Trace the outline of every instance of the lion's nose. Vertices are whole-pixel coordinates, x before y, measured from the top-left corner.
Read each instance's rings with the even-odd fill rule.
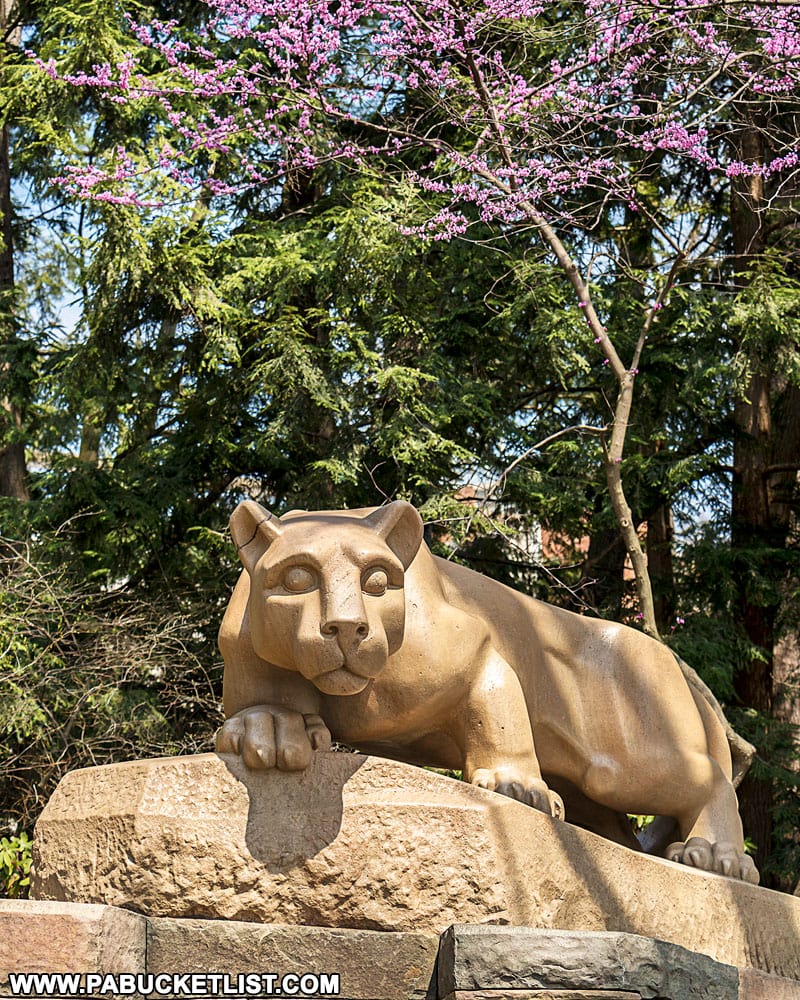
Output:
[[[338,637],[346,643],[351,643],[360,641],[366,637],[368,633],[368,627],[366,621],[356,620],[334,620],[324,622],[321,626],[321,631],[323,635],[332,637],[334,636]]]

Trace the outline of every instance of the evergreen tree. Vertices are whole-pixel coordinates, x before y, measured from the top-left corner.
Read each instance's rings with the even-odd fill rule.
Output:
[[[640,610],[738,714],[761,754],[744,808],[763,872],[784,888],[800,875],[797,845],[786,832],[798,815],[793,733],[774,720],[796,718],[796,655],[784,637],[797,623],[797,251],[794,212],[792,10],[701,4],[628,4],[611,24],[597,3],[504,6],[431,4],[430,22],[442,36],[402,49],[413,11],[389,25],[365,2],[363,20],[343,25],[329,10],[332,46],[321,63],[275,39],[255,45],[252,20],[208,20],[221,4],[141,4],[133,33],[115,0],[5,9],[47,71],[24,59],[10,30],[3,53],[2,117],[8,139],[0,284],[3,407],[0,482],[4,536],[19,542],[31,525],[42,536],[70,522],[54,544],[77,592],[124,584],[143,601],[179,592],[178,615],[201,622],[207,645],[194,651],[211,662],[214,623],[236,571],[223,531],[227,515],[241,496],[255,496],[276,509],[360,506],[400,495],[422,506],[433,544],[478,568],[580,611],[638,620],[625,554],[644,543],[654,599]],[[197,739],[197,720],[159,710],[161,737],[173,747]],[[275,20],[314,17],[315,5],[283,2],[272,9]],[[155,708],[173,697],[146,675],[138,680]],[[720,59],[726,45],[762,51],[755,63]],[[14,680],[43,662],[23,642]],[[557,542],[538,554],[518,543],[538,530]],[[54,708],[21,700],[18,717],[41,720]],[[401,55],[394,63],[375,61],[376,36]],[[86,731],[103,736],[102,712]]]

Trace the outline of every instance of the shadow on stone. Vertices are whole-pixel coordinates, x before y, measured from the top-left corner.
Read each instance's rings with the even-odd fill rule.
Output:
[[[327,755],[317,757],[316,766],[301,772],[249,771],[238,756],[218,754],[232,776],[246,787],[249,799],[245,836],[245,842],[250,855],[274,874],[285,873],[314,857],[335,841],[340,832],[343,814],[343,787],[363,764],[364,757],[353,754],[337,754],[335,773],[327,765]]]

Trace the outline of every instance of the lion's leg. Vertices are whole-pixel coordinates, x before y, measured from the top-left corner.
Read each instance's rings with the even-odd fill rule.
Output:
[[[715,773],[713,779],[711,794],[699,810],[688,811],[677,817],[682,840],[670,845],[664,855],[669,859],[702,869],[737,878],[757,884],[759,879],[758,872],[751,858],[744,853],[742,829],[735,790],[715,761],[711,761]]]
[[[743,834],[736,793],[731,781],[731,758],[724,731],[711,709],[700,696],[693,691],[695,702],[702,718],[708,741],[709,756],[693,755],[692,765],[698,776],[695,788],[704,793],[699,803],[692,797],[688,797],[683,811],[676,816],[682,840],[667,847],[666,858],[699,868],[758,884],[759,874],[752,860],[744,853]]]
[[[320,694],[307,679],[296,673],[279,669],[263,661],[254,651],[248,628],[243,622],[249,589],[249,577],[243,572],[220,629],[219,645],[225,664],[223,679],[223,700],[226,719],[216,736],[217,753],[239,755],[249,769],[259,770],[277,767],[282,770],[303,770],[309,765],[314,750],[330,747],[330,733],[320,717]]]
[[[543,779],[535,750],[530,718],[519,679],[511,667],[493,648],[489,647],[483,664],[459,709],[456,719],[456,739],[462,749],[464,777],[468,782],[512,797],[553,816],[564,818],[564,807],[560,796],[550,790]]]

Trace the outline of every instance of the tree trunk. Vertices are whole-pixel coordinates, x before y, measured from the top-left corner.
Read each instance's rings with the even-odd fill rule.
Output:
[[[592,524],[590,528],[589,548],[582,570],[578,588],[583,600],[605,617],[618,620],[622,613],[623,599],[625,590],[624,569],[627,552],[617,526],[599,527]],[[600,495],[595,498],[595,519],[603,512],[605,496]]]
[[[749,359],[752,371],[743,395],[734,406],[735,431],[732,512],[732,542],[735,552],[745,553],[735,575],[737,617],[756,650],[735,678],[735,690],[740,702],[767,717],[792,716],[797,708],[786,683],[796,667],[797,652],[788,638],[781,643],[778,631],[780,602],[774,595],[790,588],[783,565],[774,558],[775,550],[785,549],[793,530],[792,501],[797,482],[797,468],[800,461],[800,389],[789,384],[781,371],[767,369],[765,360],[755,357]],[[761,177],[739,178],[732,186],[730,219],[739,283],[744,283],[765,247],[762,215],[766,198]],[[772,850],[774,783],[748,775],[740,789],[740,802],[745,831],[757,844],[756,862],[760,867]],[[741,136],[740,156],[752,163],[763,162],[762,133],[753,126]],[[762,881],[770,887],[780,887],[780,879],[768,874]]]
[[[800,517],[797,512],[797,500],[800,492],[800,386],[788,385],[780,395],[779,404],[775,409],[776,448],[773,454],[773,470],[767,478],[770,509],[786,538],[786,543],[796,549],[800,543]],[[784,593],[775,627],[776,635],[773,657],[773,682],[774,710],[777,718],[792,725],[800,726],[800,641],[798,637],[797,624],[800,613],[800,598],[792,596],[800,594],[800,581],[794,573],[785,582]],[[800,753],[796,765],[800,770]]]
[[[79,455],[79,460],[87,465],[97,467],[99,459],[100,430],[94,414],[84,413],[81,425],[81,433]]]
[[[0,130],[0,351],[4,354],[14,344],[16,337],[14,310],[14,250],[12,228],[11,174],[9,151],[9,126],[4,122]],[[18,438],[22,423],[22,414],[18,405],[4,389],[0,387],[0,496],[29,500],[24,446]],[[0,70],[4,59],[6,46],[17,41],[19,32],[14,28],[8,38],[8,21],[11,10],[11,0],[0,0]],[[11,374],[11,362],[8,357],[0,359],[0,385]]]
[[[769,547],[771,529],[767,485],[767,471],[773,434],[768,379],[759,373],[750,377],[746,398],[736,401],[734,412],[737,434],[734,450],[733,515],[732,541],[735,549],[755,551],[760,546]],[[737,693],[745,704],[768,715],[772,709],[772,655],[774,640],[774,610],[758,598],[761,565],[753,574],[751,558],[746,558],[736,576],[738,617],[752,643],[759,649],[737,679]]]
[[[673,552],[674,525],[672,511],[669,504],[663,503],[648,517],[646,546],[648,570],[653,590],[655,617],[659,632],[667,635],[674,622],[674,585]]]

